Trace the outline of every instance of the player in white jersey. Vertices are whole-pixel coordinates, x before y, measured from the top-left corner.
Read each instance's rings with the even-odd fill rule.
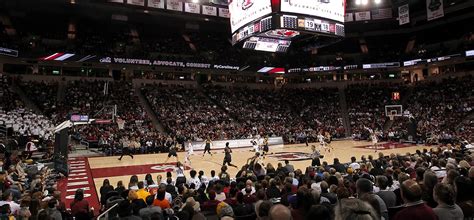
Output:
[[[191,141],[192,140],[188,140],[187,147],[187,151],[185,155],[185,161],[184,159],[185,164],[189,164],[187,165],[191,166],[191,162],[190,157],[192,155],[194,155],[194,147]]]
[[[252,151],[256,152],[259,152],[260,148],[259,150],[259,145],[257,140],[255,139],[253,139],[250,141],[252,145],[254,150]]]
[[[372,142],[372,145],[375,150],[375,152],[377,152],[378,142],[378,133],[377,131],[367,127],[363,127],[369,132]]]
[[[325,140],[325,136],[323,135],[321,134],[323,133],[319,133],[317,136],[318,140],[320,144],[320,148],[323,148],[326,152],[328,149],[326,145],[327,145],[327,144]]]

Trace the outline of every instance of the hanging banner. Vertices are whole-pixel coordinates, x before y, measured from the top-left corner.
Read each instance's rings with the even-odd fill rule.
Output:
[[[443,1],[441,0],[426,0],[427,15],[427,19],[428,21],[443,17],[444,16]]]
[[[187,3],[186,1],[185,6],[185,12],[197,14],[200,14],[200,5],[195,3]]]
[[[354,14],[352,13],[346,13],[345,16],[344,20],[346,21],[344,22],[350,22],[354,21]]]
[[[148,7],[157,8],[159,8],[164,9],[165,7],[165,5],[164,0],[148,0]]]
[[[202,14],[212,16],[217,16],[217,8],[212,6],[203,5],[202,8]]]
[[[410,23],[409,10],[409,6],[410,5],[406,4],[404,5],[403,5],[398,8],[399,18],[399,25],[403,25],[409,23]]]
[[[127,0],[127,4],[135,5],[140,6],[145,6],[145,1],[143,0]]]
[[[392,9],[390,8],[381,8],[383,9],[378,9],[372,10],[371,15],[372,19],[375,20],[387,19],[392,18]]]
[[[230,18],[230,16],[229,9],[223,8],[219,8],[219,17]]]
[[[364,21],[369,20],[371,19],[371,15],[370,11],[365,11],[361,12],[356,12],[355,15],[355,20],[358,21]]]
[[[178,0],[168,0],[166,6],[167,10],[179,11],[183,11],[183,2],[181,2]]]

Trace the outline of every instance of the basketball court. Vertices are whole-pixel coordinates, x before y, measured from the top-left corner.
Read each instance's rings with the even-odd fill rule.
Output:
[[[161,154],[151,154],[135,155],[133,159],[127,156],[120,161],[118,160],[118,156],[98,157],[88,158],[90,168],[94,184],[98,193],[104,179],[108,179],[114,187],[121,179],[126,186],[132,175],[137,175],[139,180],[144,180],[145,174],[150,173],[155,181],[158,175],[165,177],[167,171],[172,171],[174,178],[176,174],[173,171],[176,159],[172,157],[165,163],[167,156],[166,152]],[[408,152],[413,153],[417,150],[430,147],[422,145],[417,145],[397,143],[380,143],[377,152],[373,149],[371,142],[345,140],[343,141],[334,141],[330,144],[333,148],[330,153],[321,151],[324,157],[320,162],[327,161],[330,165],[336,157],[343,163],[349,162],[351,157],[354,156],[359,160],[362,155],[366,156],[371,155],[377,157],[379,151],[387,155],[394,153],[404,154]],[[309,147],[304,144],[288,145],[282,147],[270,149],[270,155],[265,158],[264,163],[270,163],[276,168],[278,163],[284,163],[284,159],[288,159],[295,169],[300,169],[304,172],[305,168],[311,164],[310,158],[311,150],[311,145],[319,147],[319,143],[312,143]],[[186,165],[186,170],[195,169],[196,171],[203,170],[206,176],[210,177],[210,171],[214,170],[219,173],[223,160],[224,155],[223,150],[218,150],[211,156],[207,153],[203,158],[202,151],[195,151],[195,155],[191,156],[191,165]],[[235,149],[232,155],[232,163],[240,167],[246,163],[247,159],[256,154],[248,149]],[[238,168],[229,167],[228,172],[233,178],[238,171]],[[181,163],[184,159],[185,152],[179,152],[178,156]]]

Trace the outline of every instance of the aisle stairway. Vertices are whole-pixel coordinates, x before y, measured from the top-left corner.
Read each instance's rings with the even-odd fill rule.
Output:
[[[135,94],[137,95],[141,105],[147,114],[150,118],[155,129],[159,132],[163,134],[166,134],[165,130],[161,123],[159,121],[157,117],[150,104],[144,95],[140,86],[135,86]]]
[[[61,81],[58,81],[57,99],[57,103],[62,103],[62,101],[66,98],[65,95],[67,86],[65,81],[59,80]]]
[[[352,133],[350,123],[348,112],[348,110],[347,103],[345,93],[345,88],[343,87],[339,87],[339,98],[341,114],[343,122],[343,125],[345,129],[345,136],[350,138]]]
[[[16,83],[17,82],[13,82],[12,86],[11,84],[11,89],[18,95],[24,104],[25,106],[25,108],[30,109],[37,114],[42,114],[41,110],[35,105],[33,101],[30,100],[30,99],[24,92]]]

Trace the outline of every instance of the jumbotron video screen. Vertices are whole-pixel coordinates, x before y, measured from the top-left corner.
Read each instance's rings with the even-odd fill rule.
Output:
[[[235,45],[243,44],[242,48],[271,52],[286,52],[292,42],[298,41],[312,36],[324,39],[325,44],[336,42],[345,35],[344,26],[345,4],[345,0],[313,0],[309,1],[305,0],[264,0],[260,1],[252,0],[229,0],[230,21],[232,36],[232,43]],[[266,45],[264,48],[258,45]]]

